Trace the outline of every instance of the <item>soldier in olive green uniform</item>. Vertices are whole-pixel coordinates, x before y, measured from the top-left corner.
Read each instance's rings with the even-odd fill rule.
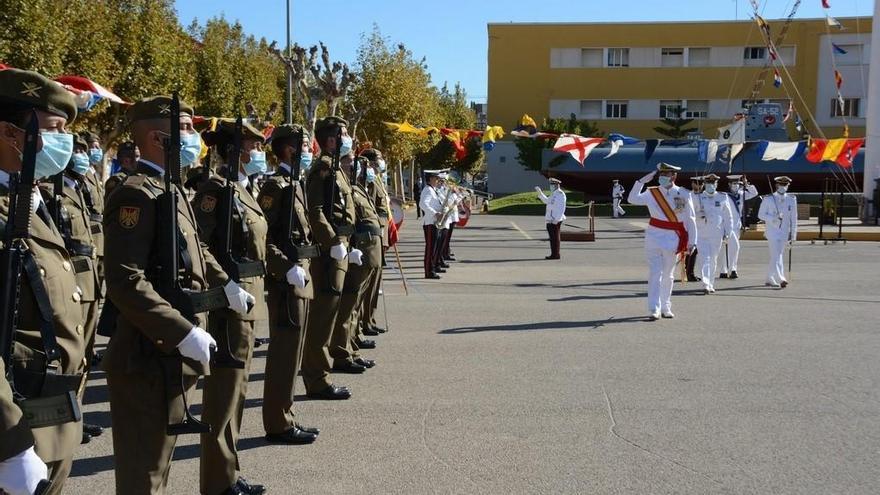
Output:
[[[35,427],[31,425],[36,454],[47,464],[53,486],[47,493],[60,493],[71,468],[74,450],[81,440],[83,426],[74,419],[78,401],[75,395],[82,382],[83,360],[82,310],[73,265],[62,238],[55,226],[38,191],[34,189],[26,256],[33,261],[22,275],[12,362],[16,390],[27,398],[69,397],[73,393],[73,402],[67,401],[57,424]],[[61,172],[72,155],[73,137],[64,133],[65,126],[76,118],[76,107],[72,96],[58,84],[34,72],[9,69],[0,71],[0,223],[7,223],[10,207],[9,174],[20,170],[26,128],[35,109],[42,137],[38,141],[35,178],[39,180]],[[8,448],[5,438],[0,444],[4,457],[21,447],[25,433],[14,428],[18,432]],[[44,346],[41,328],[49,336],[54,336],[54,342]],[[41,313],[51,315],[51,323],[48,327],[42,324]],[[8,412],[4,406],[3,417],[17,417],[16,411]],[[47,362],[47,352],[58,357]],[[57,414],[54,406],[48,415]]]
[[[94,238],[99,280],[103,284],[104,272],[103,262],[104,254],[104,248],[103,219],[105,190],[101,177],[104,168],[103,153],[98,136],[91,132],[87,132],[82,134],[86,142],[91,167],[83,175],[85,186],[82,190],[89,209],[91,230]],[[103,298],[103,293],[98,293],[99,300]],[[100,169],[100,174],[96,169]]]
[[[322,154],[307,176],[308,215],[313,237],[319,246],[320,256],[312,260],[311,275],[315,293],[315,298],[308,318],[302,367],[302,375],[308,397],[323,399],[347,399],[352,395],[348,388],[334,386],[329,379],[331,365],[326,348],[330,341],[339,310],[340,299],[351,254],[354,260],[358,260],[361,254],[358,250],[349,253],[349,239],[353,231],[355,216],[351,187],[344,173],[333,168],[334,156],[345,156],[352,152],[352,140],[347,133],[347,121],[338,117],[328,117],[317,122],[315,132]]]
[[[157,292],[158,270],[155,260],[159,255],[157,239],[158,217],[157,200],[165,191],[165,144],[170,134],[171,99],[162,95],[139,101],[127,110],[134,140],[142,154],[137,171],[126,179],[108,199],[104,223],[106,239],[108,295],[121,314],[101,365],[107,372],[113,433],[117,494],[165,494],[176,436],[166,434],[167,425],[182,420],[184,394],[191,395],[199,375],[207,373],[211,347],[217,344],[202,327],[206,322],[206,313],[194,315],[192,322]],[[178,191],[177,213],[181,276],[178,280],[181,287],[197,292],[222,285],[230,308],[242,314],[255,299],[229,278],[201,242],[192,210],[176,184]],[[192,108],[180,102],[181,166],[196,162],[202,143],[192,126]],[[164,382],[161,359],[179,354],[182,361],[182,386]]]
[[[228,356],[245,364],[242,370],[213,360],[211,375],[206,376],[203,386],[203,421],[211,425],[212,431],[201,435],[201,493],[205,495],[217,495],[238,483],[240,466],[236,445],[239,437],[252,355],[256,322],[265,319],[264,283],[267,223],[262,210],[251,190],[247,172],[265,163],[265,154],[262,150],[263,137],[259,131],[246,123],[241,128],[239,156],[234,156],[235,125],[224,121],[204,140],[215,147],[220,157],[226,164],[207,180],[201,183],[192,203],[200,235],[216,259],[221,260],[230,257],[238,262],[241,269],[237,282],[247,291],[256,297],[255,307],[247,315],[239,315],[226,308],[209,313],[209,330],[222,347],[218,354],[223,354],[228,346]],[[227,185],[228,167],[234,167],[237,179],[233,184],[234,190],[230,239],[230,253],[224,252],[221,224],[225,222],[224,195]]]
[[[363,253],[360,263],[352,263],[347,272],[340,302],[339,311],[329,349],[335,370],[350,373],[359,373],[375,365],[374,361],[360,357],[357,352],[359,348],[356,336],[359,317],[358,308],[364,297],[369,280],[376,270],[381,269],[381,229],[378,216],[364,188],[366,172],[366,158],[359,158],[353,167],[349,158],[344,165],[353,178],[352,194],[356,215],[355,231],[351,238],[351,246]]]
[[[80,295],[83,313],[83,337],[85,344],[85,358],[83,364],[86,376],[90,370],[95,340],[95,333],[99,311],[101,284],[98,278],[97,253],[90,216],[91,212],[84,194],[86,187],[84,176],[91,169],[87,152],[87,144],[81,136],[75,136],[73,157],[69,165],[62,175],[54,177],[41,185],[44,197],[48,204],[64,241],[76,274],[77,288]],[[93,437],[101,435],[104,431],[100,426],[85,424],[81,442],[86,443]],[[78,395],[82,397],[85,386],[85,379]],[[61,191],[55,192],[60,183]]]
[[[119,166],[119,170],[108,178],[105,182],[104,187],[104,200],[106,203],[106,198],[110,195],[115,188],[123,182],[126,177],[135,171],[139,157],[139,152],[134,143],[130,141],[126,141],[118,146],[116,159]]]
[[[388,194],[382,178],[385,166],[381,153],[373,148],[362,151],[361,155],[369,160],[369,169],[366,173],[366,182],[365,189],[376,211],[381,229],[382,257],[382,266],[385,266],[385,254],[389,246],[388,225],[390,214],[390,206]],[[368,283],[367,292],[360,307],[360,321],[359,328],[361,333],[368,336],[374,336],[385,332],[385,329],[378,327],[375,316],[382,283],[382,276],[383,270],[375,270]]]
[[[309,273],[311,260],[319,255],[313,240],[308,218],[302,174],[308,172],[312,159],[309,135],[301,126],[287,124],[275,128],[270,139],[274,155],[281,160],[276,173],[268,178],[261,189],[259,203],[266,214],[269,224],[267,240],[267,279],[270,339],[266,363],[262,415],[267,441],[294,444],[312,443],[320,431],[297,424],[292,408],[296,378],[301,365],[305,340],[306,324],[314,292]]]

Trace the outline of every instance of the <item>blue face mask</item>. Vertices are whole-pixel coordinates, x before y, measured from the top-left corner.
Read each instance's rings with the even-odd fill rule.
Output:
[[[715,193],[716,191],[716,184],[706,183],[704,186],[705,192],[706,192],[711,195]]]
[[[303,171],[308,171],[312,163],[313,159],[313,154],[308,151],[302,151],[300,157],[300,169]]]
[[[788,189],[788,186],[783,185],[779,185],[778,187],[777,185],[777,192],[782,195],[782,194],[786,194]]]
[[[340,156],[344,156],[349,154],[352,150],[353,144],[353,139],[349,136],[341,136],[341,142],[339,148]]]
[[[197,162],[201,153],[201,141],[198,133],[192,133],[188,134],[181,134],[181,146],[180,155],[181,167],[189,167]]]
[[[374,182],[376,178],[376,174],[374,170],[372,168],[368,168],[366,172],[366,181],[370,183]]]
[[[93,148],[89,150],[88,158],[92,164],[96,164],[101,162],[103,158],[103,153],[102,149],[98,148]]]
[[[41,132],[41,136],[43,145],[36,157],[35,172],[35,179],[41,179],[56,175],[64,170],[72,157],[73,151],[73,135],[64,133],[55,133]]]
[[[90,167],[90,161],[89,156],[82,152],[78,152],[73,154],[72,161],[72,165],[71,170],[76,173],[80,175],[86,174]]]
[[[377,164],[379,171],[384,173],[386,170],[387,165],[384,159],[379,159],[378,161],[377,159]]]
[[[668,176],[659,176],[658,178],[658,182],[660,186],[664,187],[668,187],[672,185],[672,178]]]
[[[266,156],[265,152],[254,149],[250,151],[250,162],[244,165],[245,174],[249,176],[256,174],[260,174],[265,173],[267,169]]]

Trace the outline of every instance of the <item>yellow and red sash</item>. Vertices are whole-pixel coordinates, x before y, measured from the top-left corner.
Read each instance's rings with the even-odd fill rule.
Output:
[[[679,240],[676,252],[681,253],[686,252],[688,244],[688,233],[683,223],[678,220],[677,216],[659,187],[651,187],[649,190],[658,206],[663,212],[668,220],[663,220],[652,217],[648,224],[657,228],[675,231]]]

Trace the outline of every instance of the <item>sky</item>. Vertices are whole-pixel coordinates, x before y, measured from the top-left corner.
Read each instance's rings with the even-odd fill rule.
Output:
[[[751,11],[749,0],[480,0],[444,2],[409,0],[291,0],[292,40],[307,47],[322,41],[329,47],[332,60],[354,63],[361,36],[376,24],[393,45],[402,41],[418,59],[425,57],[434,85],[461,83],[471,100],[485,102],[487,89],[487,23],[522,22],[607,22],[720,20],[747,19]],[[283,44],[285,39],[286,0],[175,0],[180,22],[186,27],[194,18],[201,20],[223,15],[229,21],[239,20],[247,33]],[[872,14],[873,0],[831,0],[830,14],[836,17]],[[774,19],[786,16],[794,0],[762,0],[760,4],[765,18]],[[800,19],[825,16],[820,0],[803,0],[796,17]]]

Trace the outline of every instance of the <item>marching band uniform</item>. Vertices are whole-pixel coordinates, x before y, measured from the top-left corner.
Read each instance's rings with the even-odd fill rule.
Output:
[[[758,217],[766,223],[765,237],[768,241],[770,254],[767,277],[765,285],[780,288],[784,288],[789,284],[784,275],[784,262],[783,258],[786,242],[791,246],[797,238],[797,202],[794,195],[787,194],[787,189],[792,179],[784,176],[774,178],[777,186],[776,192],[763,197],[759,211]]]
[[[655,171],[637,181],[627,197],[630,204],[648,206],[651,218],[645,234],[645,252],[649,267],[648,308],[651,320],[657,320],[661,317],[672,318],[671,296],[674,279],[673,271],[677,260],[693,248],[697,233],[694,208],[690,192],[674,184],[674,176],[664,185],[649,188],[643,193],[644,186],[652,179]],[[677,172],[681,168],[661,162],[656,169],[661,172]]]
[[[694,196],[694,205],[698,221],[697,249],[701,260],[701,278],[706,294],[715,293],[714,282],[718,256],[724,241],[728,239],[732,228],[733,220],[728,198],[725,194],[716,192],[716,185],[719,177],[713,173],[704,177],[705,184],[703,192]]]
[[[437,220],[437,215],[442,213],[442,205],[434,184],[437,176],[436,172],[426,172],[427,181],[422,190],[419,205],[423,213],[422,218],[422,222],[425,240],[424,262],[425,278],[432,279],[438,279],[441,277],[435,272],[436,261],[434,256],[438,230],[435,223]]]
[[[740,249],[740,238],[743,227],[742,218],[744,214],[745,202],[759,195],[756,188],[753,184],[747,184],[745,189],[742,188],[743,184],[741,175],[729,175],[727,177],[730,182],[730,192],[727,193],[728,201],[733,217],[732,229],[725,248],[726,250],[725,255],[721,259],[721,278],[727,278],[734,279],[738,278],[737,272],[738,260]]]

